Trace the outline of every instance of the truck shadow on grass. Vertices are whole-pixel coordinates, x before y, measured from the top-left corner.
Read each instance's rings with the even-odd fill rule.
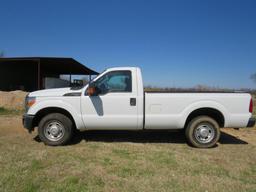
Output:
[[[144,143],[176,143],[178,144],[187,143],[183,131],[179,131],[173,132],[175,131],[87,131],[85,132],[79,132],[75,134],[72,140],[69,144],[69,145],[73,145],[81,143],[82,141],[89,142],[121,142]],[[247,142],[240,139],[232,135],[222,132],[221,137],[219,141],[220,144],[248,144]]]
[[[73,139],[67,144],[70,145],[75,145],[80,143],[84,141],[87,142],[120,142],[143,143],[170,143],[183,144],[187,143],[183,131],[179,131],[175,132],[173,131],[87,131],[85,132],[76,132],[73,137]],[[248,142],[247,142],[227,133],[223,132],[221,132],[221,136],[219,142],[221,144],[248,144]],[[38,142],[42,142],[41,141],[38,135],[33,139]]]

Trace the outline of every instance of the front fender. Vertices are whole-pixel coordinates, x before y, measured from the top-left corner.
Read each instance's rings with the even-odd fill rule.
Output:
[[[27,114],[30,115],[35,115],[40,111],[47,108],[59,108],[68,111],[73,118],[76,125],[77,129],[80,129],[84,127],[84,125],[81,117],[80,108],[80,100],[79,103],[76,107],[77,107],[77,109],[70,103],[64,101],[59,99],[50,99],[52,100],[46,99],[48,100],[40,100],[35,103],[28,111]]]

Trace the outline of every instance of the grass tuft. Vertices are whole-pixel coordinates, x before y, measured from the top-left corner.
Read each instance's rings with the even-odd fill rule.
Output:
[[[0,115],[20,115],[25,111],[21,110],[14,110],[3,108],[5,107],[0,107]]]

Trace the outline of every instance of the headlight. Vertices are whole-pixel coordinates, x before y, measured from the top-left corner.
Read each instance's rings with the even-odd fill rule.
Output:
[[[36,102],[36,97],[32,97],[26,96],[25,101],[25,111],[27,112],[32,105]]]

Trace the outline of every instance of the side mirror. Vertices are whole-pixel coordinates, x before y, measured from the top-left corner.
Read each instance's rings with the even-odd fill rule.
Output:
[[[96,96],[97,94],[96,87],[94,86],[89,86],[87,90],[88,91],[86,91],[88,96]]]

